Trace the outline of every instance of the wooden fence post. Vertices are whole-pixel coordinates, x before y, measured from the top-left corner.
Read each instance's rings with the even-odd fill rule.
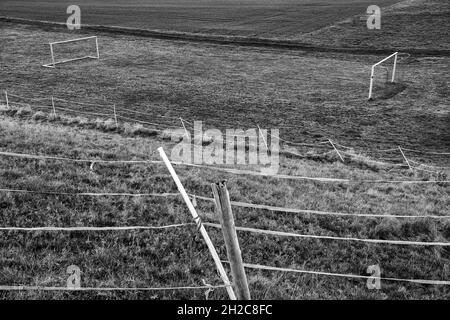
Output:
[[[191,214],[198,227],[199,230],[202,235],[211,254],[215,263],[219,273],[222,280],[226,286],[226,289],[231,300],[236,300],[236,296],[230,283],[228,277],[219,257],[211,240],[197,212],[183,186],[170,161],[165,153],[163,148],[159,146],[158,150],[163,161],[170,173]]]
[[[5,89],[4,93],[5,91],[5,96],[7,108],[9,108],[9,103],[7,91]]]
[[[56,111],[54,101],[54,97],[52,96],[51,98],[53,110],[53,114],[56,119]]]
[[[238,300],[250,300],[251,298],[242,259],[241,252],[238,240],[228,192],[225,181],[216,184],[212,184],[212,188],[214,196],[217,211],[220,221],[227,251],[227,255],[229,260],[234,284],[236,288],[236,292]]]
[[[117,119],[116,108],[115,104],[113,104],[114,116],[115,120],[116,128],[118,127],[118,123]]]
[[[408,166],[410,171],[413,172],[414,172],[414,171],[409,162],[402,149],[399,145],[398,148],[400,151],[402,155]]]

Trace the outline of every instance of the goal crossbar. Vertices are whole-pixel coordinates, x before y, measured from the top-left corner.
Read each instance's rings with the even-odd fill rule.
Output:
[[[55,68],[57,64],[60,64],[79,60],[88,59],[99,59],[99,53],[98,40],[97,36],[89,36],[91,37],[86,37],[80,38],[61,41],[51,42],[49,43],[52,60],[52,62],[47,64],[44,64],[43,67],[54,68]],[[88,40],[91,39],[95,39],[96,47],[96,56],[89,55],[81,57],[70,59],[68,59],[56,62],[54,58],[53,45],[58,44],[69,43],[79,41]]]
[[[371,73],[370,82],[369,95],[368,99],[370,100],[372,98],[373,86],[374,79],[375,67],[376,67],[388,60],[394,57],[394,61],[392,74],[390,82],[394,82],[395,78],[396,68],[397,64],[398,52],[396,52],[391,55],[383,59],[375,64],[371,67]]]

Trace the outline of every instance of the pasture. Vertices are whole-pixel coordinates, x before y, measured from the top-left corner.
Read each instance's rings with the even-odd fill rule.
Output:
[[[349,178],[344,183],[231,174],[207,168],[175,167],[187,192],[198,196],[196,207],[204,223],[218,223],[213,204],[200,197],[212,197],[211,184],[226,179],[232,201],[286,208],[304,212],[277,211],[251,207],[232,206],[237,226],[325,237],[375,239],[382,243],[316,238],[296,238],[246,232],[238,232],[244,262],[282,268],[349,275],[366,276],[369,265],[381,265],[382,278],[396,278],[402,281],[383,280],[381,290],[368,290],[365,279],[246,268],[252,299],[450,299],[450,286],[412,283],[404,279],[449,280],[450,247],[437,245],[397,244],[392,241],[448,243],[450,239],[450,185],[448,179],[450,137],[448,101],[450,76],[448,72],[450,57],[400,56],[397,83],[388,90],[382,85],[383,73],[378,74],[374,101],[367,101],[370,67],[383,56],[309,52],[163,40],[106,33],[70,32],[55,28],[0,22],[1,64],[0,91],[0,180],[0,227],[78,227],[161,226],[193,222],[187,209],[178,192],[165,166],[151,163],[103,163],[99,161],[159,160],[156,149],[161,146],[169,152],[173,145],[159,130],[182,126],[179,117],[188,121],[203,120],[206,128],[279,128],[281,138],[290,142],[316,144],[328,139],[339,143],[338,149],[362,157],[361,162],[346,156],[343,163],[333,149],[283,144],[279,173],[287,176]],[[222,285],[210,255],[194,224],[170,229],[121,231],[34,231],[0,230],[0,285],[65,287],[67,265],[80,266],[82,287],[127,288]],[[295,36],[304,23],[303,33],[325,26],[327,12],[333,13],[333,19],[354,13],[338,10],[350,1],[323,2],[321,6],[310,1],[265,3],[248,1],[235,20],[236,4],[191,2],[181,17],[179,2],[152,4],[136,12],[139,2],[89,2],[95,10],[85,15],[83,22],[125,25],[131,16],[137,27],[159,29],[180,31],[255,36]],[[53,291],[26,290],[20,291],[0,290],[0,298],[19,299],[53,298],[138,299],[205,299],[205,288],[195,290]],[[82,60],[50,69],[41,66],[50,62],[49,42],[93,35],[99,36],[100,60]],[[1,14],[60,21],[67,15],[46,15],[53,0],[36,9],[30,1],[4,1]],[[400,146],[425,152],[407,152],[409,159],[435,167],[411,172],[398,151],[388,157],[379,150]],[[209,225],[208,230],[222,260],[227,260],[221,231]],[[216,288],[208,298],[227,299],[226,289]],[[199,16],[201,14],[224,19],[213,27]],[[63,159],[25,158],[4,153],[67,158]],[[355,12],[368,5],[366,1],[352,1]],[[113,104],[124,121],[114,125]],[[51,96],[56,97],[57,115],[51,115]],[[370,162],[370,158],[390,162],[387,168]],[[57,52],[64,57],[70,56],[72,47]],[[420,183],[375,183],[379,181],[415,181]],[[135,125],[126,118],[145,123],[145,127]],[[168,196],[129,196],[148,193]],[[83,55],[90,51],[89,44],[83,45]],[[82,112],[107,114],[89,117]],[[161,11],[172,17],[163,21]],[[3,89],[9,93],[8,108]],[[143,19],[153,14],[161,19]],[[88,159],[85,163],[66,159]],[[303,13],[309,19],[297,19]],[[319,11],[321,19],[312,17]],[[281,21],[289,22],[285,29]]]

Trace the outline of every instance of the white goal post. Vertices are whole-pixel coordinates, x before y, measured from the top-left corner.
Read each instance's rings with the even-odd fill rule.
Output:
[[[98,41],[97,36],[89,36],[91,37],[87,37],[81,38],[68,40],[55,42],[51,42],[49,43],[52,62],[48,64],[45,64],[42,66],[50,68],[55,68],[57,64],[60,64],[78,60],[87,59],[99,59],[99,52]],[[95,39],[96,51],[96,55],[87,55],[80,57],[58,61],[55,61],[54,49],[53,46],[59,44],[70,43],[80,41],[90,40],[91,39]]]
[[[391,55],[387,57],[373,65],[371,69],[370,86],[369,91],[369,95],[368,99],[370,100],[372,97],[374,80],[375,72],[375,68],[386,61],[394,57],[394,60],[392,74],[390,81],[390,82],[394,82],[395,78],[397,62],[398,54],[398,52],[396,52]]]

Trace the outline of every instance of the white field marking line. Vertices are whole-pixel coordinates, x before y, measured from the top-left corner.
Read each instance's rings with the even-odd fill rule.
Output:
[[[328,139],[329,142],[332,146],[340,158],[343,163],[345,163],[344,159],[338,150],[330,139]]]
[[[128,226],[106,227],[0,227],[0,231],[31,231],[35,232],[40,231],[65,231],[69,232],[80,231],[120,231],[143,230],[161,230],[195,225],[195,223],[185,223],[181,224],[177,224],[161,226]]]
[[[0,290],[3,291],[42,291],[152,291],[175,290],[199,290],[212,289],[225,288],[231,286],[231,285],[219,285],[211,286],[213,285],[199,286],[190,286],[168,287],[138,287],[130,288],[110,287],[82,287],[78,288],[58,287],[36,286],[16,286],[0,285]]]
[[[0,192],[23,193],[35,194],[54,195],[60,195],[83,196],[100,196],[98,197],[107,196],[116,196],[139,197],[177,197],[180,195],[177,193],[99,193],[83,192],[79,193],[73,192],[74,193],[66,192],[53,192],[26,190],[20,189],[16,189],[0,188]]]
[[[414,241],[392,240],[370,239],[347,237],[324,236],[314,235],[308,235],[286,232],[267,230],[245,227],[236,227],[236,230],[240,231],[253,233],[260,234],[266,234],[276,236],[292,237],[303,238],[309,238],[320,239],[333,240],[354,241],[371,243],[382,244],[409,245],[432,246],[450,246],[450,242],[424,242]],[[206,223],[205,221],[204,225],[216,228],[221,229],[221,225],[213,223]]]
[[[237,169],[216,167],[212,166],[178,162],[172,162],[172,164],[183,166],[208,169],[209,170],[229,173],[239,175],[246,175],[262,177],[267,177],[290,180],[303,180],[323,182],[350,183],[374,183],[421,184],[444,183],[450,183],[450,180],[435,181],[433,180],[361,180],[355,180],[336,178],[310,177],[304,176],[297,176],[280,174],[274,175],[267,173],[248,170],[241,170]],[[107,161],[109,160],[81,159],[74,159],[59,157],[37,156],[33,155],[4,152],[0,151],[0,155],[36,159],[48,159],[70,161],[76,162],[101,163],[124,163],[157,164],[163,164],[163,162],[158,160],[126,161],[115,160]]]
[[[306,214],[329,215],[338,216],[361,217],[391,218],[423,218],[444,219],[449,218],[450,220],[450,215],[436,216],[438,215],[402,215],[380,214],[357,214],[336,212],[322,211],[317,210],[301,209],[289,208],[273,206],[257,204],[241,202],[237,201],[231,201],[232,206],[241,207],[255,209],[261,209],[275,212],[294,213]],[[191,196],[201,200],[212,202],[214,203],[214,199],[197,195],[191,195]]]
[[[289,272],[308,274],[312,274],[330,276],[350,278],[371,279],[375,278],[372,276],[368,276],[349,274],[334,273],[318,271],[302,270],[296,269],[275,267],[256,264],[252,264],[244,263],[244,267],[254,269],[274,271]],[[389,281],[406,282],[422,284],[437,285],[450,285],[450,281],[436,280],[414,279],[391,278],[389,277],[387,278],[381,277],[376,279]],[[227,261],[222,261],[225,263],[230,263]]]

